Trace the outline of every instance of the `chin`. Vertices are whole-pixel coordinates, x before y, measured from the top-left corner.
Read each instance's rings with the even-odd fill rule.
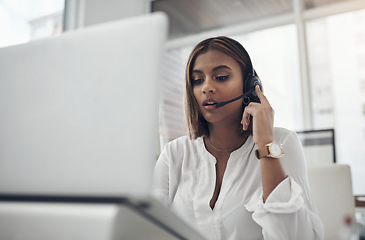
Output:
[[[204,118],[209,124],[213,124],[220,123],[224,122],[228,120],[225,116],[219,115],[215,115],[215,116],[211,114],[206,114],[202,116],[204,117]]]

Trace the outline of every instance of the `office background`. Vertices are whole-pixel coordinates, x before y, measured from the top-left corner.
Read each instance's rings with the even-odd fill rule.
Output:
[[[160,132],[161,146],[168,141],[186,133],[183,112],[183,91],[185,62],[192,47],[203,38],[219,35],[227,35],[235,38],[245,46],[251,55],[255,68],[263,82],[265,92],[275,110],[275,125],[297,131],[335,128],[336,154],[337,162],[351,165],[354,195],[365,195],[365,32],[365,0],[213,0],[180,1],[176,0],[105,0],[36,0],[28,1],[0,0],[0,48],[44,37],[61,35],[63,31],[68,31],[100,23],[139,15],[155,11],[163,11],[168,14],[170,21],[170,33],[165,55],[163,74],[163,95],[160,108]]]

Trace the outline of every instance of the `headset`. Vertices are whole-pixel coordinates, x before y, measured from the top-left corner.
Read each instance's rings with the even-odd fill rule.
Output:
[[[260,79],[256,74],[250,57],[248,53],[242,45],[235,40],[232,39],[234,42],[237,48],[245,55],[248,60],[250,72],[246,78],[244,80],[243,94],[242,95],[227,101],[218,103],[215,106],[215,108],[219,108],[222,107],[227,104],[235,101],[242,98],[242,103],[246,106],[251,102],[256,102],[260,103],[260,101],[256,93],[255,89],[256,85],[259,85],[261,91],[262,89],[262,84]]]

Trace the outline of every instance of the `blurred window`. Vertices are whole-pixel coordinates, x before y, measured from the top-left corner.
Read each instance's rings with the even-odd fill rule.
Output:
[[[265,94],[275,110],[275,126],[285,127],[291,129],[301,129],[302,123],[302,108],[300,102],[300,93],[299,70],[296,30],[294,25],[288,25],[264,30],[248,34],[230,36],[242,44],[248,51],[252,60],[254,67],[262,81]],[[185,122],[185,118],[183,106],[183,97],[186,63],[193,46],[184,47],[168,50],[165,56],[163,72],[162,102],[160,106],[160,126],[162,141],[162,146],[169,141],[183,135],[187,134]]]
[[[365,166],[364,162],[365,150],[365,117],[364,112],[365,96],[365,10],[361,10],[314,20],[307,23],[307,34],[312,100],[312,109],[314,129],[329,128],[335,128],[337,159],[339,163],[345,163],[350,165],[352,171],[354,191],[354,195],[365,194]]]
[[[301,98],[299,68],[299,62],[296,29],[294,25],[287,25],[254,32],[249,34],[233,36],[233,38],[239,41],[246,49],[250,55],[254,67],[263,84],[264,93],[270,102],[275,111],[275,121],[274,125],[278,127],[283,127],[294,130],[300,130],[303,124]]]
[[[43,37],[53,36],[61,34],[62,30],[62,24],[64,5],[64,0],[21,0],[23,1],[15,0],[0,0],[0,47],[3,47],[26,42],[32,39],[35,39]]]

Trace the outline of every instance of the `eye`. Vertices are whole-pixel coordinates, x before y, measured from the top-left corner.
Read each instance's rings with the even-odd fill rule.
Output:
[[[200,78],[196,79],[192,79],[192,83],[193,85],[197,85],[203,82],[205,80],[203,79]]]
[[[216,77],[216,80],[220,81],[224,81],[228,79],[229,77],[229,75],[223,75],[225,76],[220,76]]]

